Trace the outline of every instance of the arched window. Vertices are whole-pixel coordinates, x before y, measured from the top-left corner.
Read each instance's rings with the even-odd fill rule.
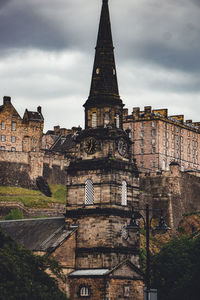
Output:
[[[110,121],[109,114],[107,111],[104,116],[104,126],[105,128],[107,124],[108,125]]]
[[[94,201],[94,190],[93,183],[91,179],[88,179],[85,184],[85,204],[88,205],[93,205]]]
[[[126,206],[127,204],[127,184],[125,180],[123,180],[122,183],[122,200],[121,198],[122,202],[122,205]]]
[[[116,114],[115,119],[116,124],[116,128],[119,128],[120,126],[120,121],[119,114]]]
[[[92,112],[92,126],[93,128],[97,126],[97,115],[95,111],[93,114]]]

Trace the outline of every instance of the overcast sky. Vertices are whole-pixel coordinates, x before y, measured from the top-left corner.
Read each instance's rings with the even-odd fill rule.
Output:
[[[1,98],[6,95],[12,97],[12,102],[22,117],[25,109],[34,110],[41,104],[45,121],[45,130],[51,129],[56,125],[68,128],[79,125],[84,127],[84,110],[82,106],[88,97],[89,92],[96,40],[102,0],[0,0],[0,90]],[[200,120],[200,0],[110,0],[109,2],[118,79],[119,89],[121,98],[131,114],[133,107],[139,106],[142,110],[144,106],[150,105],[154,108],[168,108],[169,115],[178,114],[184,114],[186,119]]]

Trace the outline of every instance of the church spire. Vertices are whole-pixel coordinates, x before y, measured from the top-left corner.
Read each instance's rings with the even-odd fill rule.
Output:
[[[114,52],[109,11],[108,0],[102,0],[102,6],[99,27],[96,48],[92,77],[89,97],[84,105],[87,113],[87,108],[91,108],[97,106],[105,106],[109,105],[111,108],[117,105],[123,107],[123,105],[119,95],[115,63]],[[88,118],[86,115],[86,129],[88,126]],[[102,126],[102,122],[99,119],[98,126]]]

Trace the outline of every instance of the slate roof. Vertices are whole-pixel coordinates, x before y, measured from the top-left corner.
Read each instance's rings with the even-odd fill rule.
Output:
[[[81,269],[83,270],[79,270],[73,271],[74,272],[70,273],[70,277],[77,276],[102,276],[107,274],[111,271],[108,269]]]
[[[54,144],[53,144],[49,150],[51,150],[57,152],[64,152],[68,151],[74,147],[75,145],[75,136],[71,134],[70,134],[66,136],[62,136],[64,135],[58,137]]]
[[[3,231],[7,233],[11,237],[19,244],[24,246],[27,249],[37,251],[44,251],[51,252],[64,242],[77,228],[77,226],[71,227],[70,231],[65,229],[65,217],[57,217],[55,218],[29,219],[18,220],[6,221],[0,221],[0,225]]]
[[[31,121],[43,121],[44,119],[41,113],[37,112],[29,111],[27,109],[28,120]]]

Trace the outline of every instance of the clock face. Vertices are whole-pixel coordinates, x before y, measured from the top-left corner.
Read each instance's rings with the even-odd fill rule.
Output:
[[[88,138],[85,142],[85,149],[86,153],[90,154],[94,154],[97,150],[97,142],[94,138],[90,137],[92,138]]]
[[[123,228],[122,231],[122,236],[126,241],[128,238],[128,233],[127,229]]]
[[[124,156],[127,152],[127,144],[124,139],[120,139],[118,142],[118,146],[117,144],[118,148],[118,151],[120,155]]]

